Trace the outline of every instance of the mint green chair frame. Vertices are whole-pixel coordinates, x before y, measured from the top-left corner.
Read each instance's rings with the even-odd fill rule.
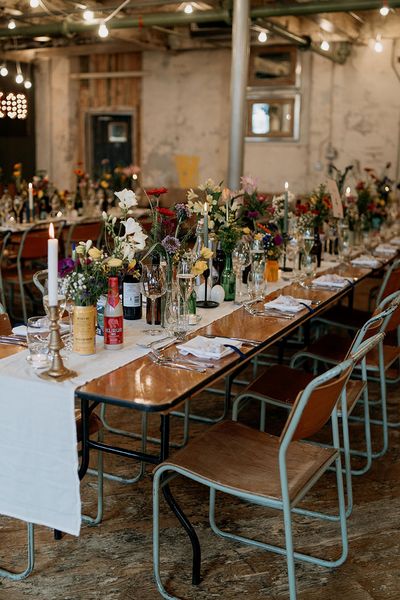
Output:
[[[160,465],[155,471],[153,483],[153,562],[154,576],[158,590],[162,597],[168,600],[180,600],[168,593],[161,580],[160,571],[159,524],[159,504],[160,490],[166,482],[170,482],[171,478],[167,473],[179,474],[210,488],[210,500],[209,519],[212,530],[219,536],[243,543],[286,556],[288,573],[290,600],[297,600],[295,570],[295,559],[325,567],[338,567],[346,560],[348,549],[345,502],[342,475],[337,408],[336,404],[331,416],[333,444],[337,451],[332,460],[335,464],[340,519],[339,517],[342,546],[341,555],[335,560],[327,560],[294,551],[292,535],[291,513],[295,511],[290,500],[286,464],[286,454],[302,415],[312,393],[317,387],[326,383],[339,376],[355,364],[351,359],[345,361],[312,380],[304,390],[296,407],[289,425],[280,444],[279,455],[279,468],[281,483],[282,500],[263,498],[212,482],[198,475],[168,463]],[[283,511],[285,534],[285,547],[280,547],[226,532],[218,528],[215,521],[215,499],[217,491],[232,495],[246,501]],[[319,473],[302,492],[301,499],[316,482],[323,473]],[[320,514],[309,512],[313,516]]]

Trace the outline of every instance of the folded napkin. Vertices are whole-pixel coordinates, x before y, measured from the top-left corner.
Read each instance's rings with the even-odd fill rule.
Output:
[[[382,263],[376,258],[370,255],[362,255],[352,260],[351,263],[354,266],[363,266],[367,267],[376,268],[380,267]]]
[[[346,278],[333,273],[334,274],[326,274],[319,277],[313,280],[312,285],[316,287],[321,287],[325,288],[328,287],[336,289],[340,289],[345,287],[352,283],[352,278]]]
[[[226,347],[226,344],[240,348],[241,342],[225,338],[208,338],[201,336],[197,336],[182,344],[176,346],[183,355],[191,354],[199,358],[210,359],[219,359],[233,352],[231,348]]]
[[[302,310],[307,307],[311,307],[311,300],[307,299],[295,298],[289,295],[281,295],[274,299],[264,304],[265,310],[272,309],[284,312],[296,313]]]
[[[396,237],[391,240],[391,244],[394,246],[400,246],[400,237]]]
[[[396,253],[398,249],[394,246],[390,244],[382,243],[384,244],[379,244],[375,249],[375,253],[378,254],[387,254],[391,255]]]
[[[19,326],[15,326],[12,330],[13,334],[18,335],[26,335],[27,333],[27,328],[24,324]],[[63,322],[59,322],[60,328],[60,332],[62,333],[68,331],[69,331],[70,327],[69,323]],[[48,328],[49,324],[47,317],[43,317],[43,327]]]

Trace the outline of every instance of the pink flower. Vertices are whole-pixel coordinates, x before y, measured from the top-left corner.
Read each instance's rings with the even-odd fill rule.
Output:
[[[251,177],[252,176],[242,176],[240,181],[243,191],[249,195],[251,195],[256,191],[257,187],[257,181],[256,179]]]

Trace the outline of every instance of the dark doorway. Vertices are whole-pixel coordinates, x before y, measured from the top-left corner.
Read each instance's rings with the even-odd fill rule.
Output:
[[[101,174],[103,161],[108,161],[108,167],[112,171],[119,166],[125,167],[133,163],[133,134],[132,130],[133,126],[133,119],[132,115],[122,114],[102,114],[100,115],[90,115],[90,130],[91,136],[90,163],[90,169],[93,175],[97,177]]]

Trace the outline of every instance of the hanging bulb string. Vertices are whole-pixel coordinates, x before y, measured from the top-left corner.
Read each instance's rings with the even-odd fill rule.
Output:
[[[106,23],[118,14],[126,5],[130,3],[130,0],[124,0],[121,5],[114,10],[111,14],[104,19],[103,20],[104,23]]]

